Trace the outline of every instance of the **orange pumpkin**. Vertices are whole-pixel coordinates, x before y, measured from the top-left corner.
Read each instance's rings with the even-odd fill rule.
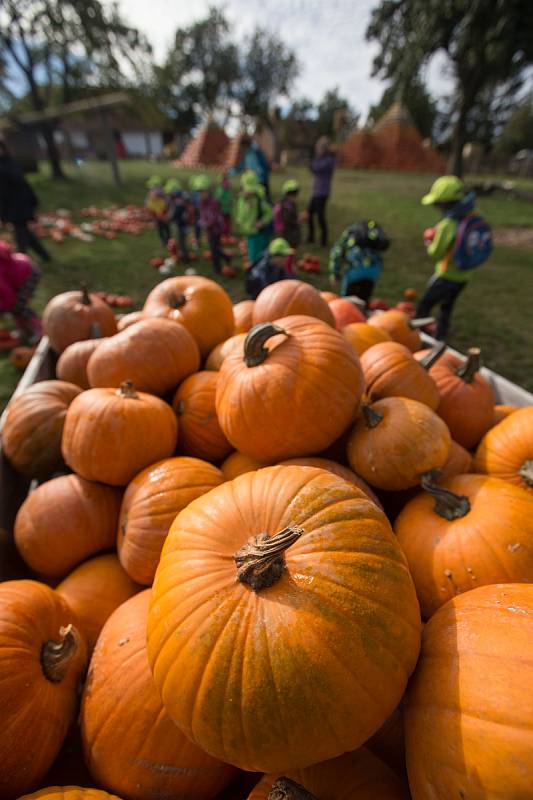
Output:
[[[66,348],[59,358],[56,367],[56,375],[61,380],[70,382],[84,389],[88,389],[90,386],[87,374],[87,365],[90,358],[95,351],[104,341],[108,341],[108,339],[94,338],[73,343]]]
[[[427,481],[422,484],[426,490],[409,501],[396,519],[395,532],[407,558],[417,591],[423,617],[427,619],[445,602],[456,595],[481,585],[505,582],[533,582],[533,549],[529,544],[533,539],[533,497],[519,488],[498,479],[480,475],[458,475],[436,486]]]
[[[146,625],[151,591],[146,590],[121,605],[107,621],[101,633],[91,661],[83,698],[80,721],[86,762],[95,781],[123,797],[144,800],[155,797],[194,798],[211,798],[218,794],[232,778],[236,771],[203,752],[185,737],[166,713],[153,682],[146,654]]]
[[[242,453],[235,451],[225,459],[220,468],[226,481],[232,480],[237,477],[248,472],[259,469],[265,466],[265,464]]]
[[[363,406],[363,412],[358,418],[348,440],[347,451],[348,459],[352,469],[372,486],[389,491],[400,491],[418,485],[424,474],[443,467],[448,457],[451,439],[448,429],[439,417],[427,406],[415,400],[397,397],[380,400],[370,406]]]
[[[356,304],[344,297],[340,297],[334,299],[329,302],[329,307],[333,315],[335,322],[336,330],[343,331],[346,326],[357,323],[366,324],[366,317]]]
[[[119,332],[124,330],[130,326],[145,319],[145,314],[141,311],[134,311],[123,315],[118,319],[117,324],[117,329]]]
[[[16,517],[14,532],[16,545],[25,562],[37,573],[51,577],[63,576],[87,558],[114,545],[121,499],[120,492],[113,488],[88,481],[76,475],[64,475],[45,482],[31,492],[21,506]]]
[[[533,405],[518,410],[503,420],[497,425],[486,433],[480,443],[475,456],[475,470],[510,482],[528,491],[533,493]]]
[[[513,413],[518,410],[519,410],[519,406],[507,405],[499,404],[494,407],[492,426],[493,427]]]
[[[252,320],[254,304],[254,300],[243,300],[233,306],[234,324],[234,334],[247,333],[253,325]]]
[[[126,382],[118,390],[98,388],[84,391],[70,407],[65,422],[62,443],[62,450],[66,463],[81,476],[89,480],[96,480],[113,485],[125,485],[143,468],[174,453],[177,440],[177,421],[172,408],[157,397],[144,393],[137,393],[130,383]]]
[[[375,314],[369,318],[368,324],[388,333],[391,339],[404,345],[412,352],[419,350],[422,343],[418,329],[418,320],[412,320],[403,311],[395,309],[391,309],[379,314]]]
[[[141,584],[151,585],[159,561],[162,548],[170,526],[177,514],[193,500],[223,482],[223,476],[217,468],[197,458],[175,457],[158,462],[139,473],[129,484],[123,499],[118,526],[117,548],[121,564],[131,578]]]
[[[139,591],[140,587],[125,572],[115,554],[105,554],[89,560],[77,567],[56,587],[56,591],[63,597],[78,619],[80,630],[84,635],[90,651],[93,649],[99,634],[106,621],[115,609]]]
[[[32,358],[35,352],[36,347],[31,347],[19,346],[10,351],[9,360],[12,366],[21,371],[25,370]]]
[[[375,345],[366,350],[361,357],[361,364],[365,380],[366,394],[371,402],[387,397],[407,397],[423,403],[435,411],[439,404],[440,396],[435,382],[427,372],[431,365],[439,358],[446,346],[442,344],[429,353],[425,361],[416,361],[407,347],[396,342],[385,342]]]
[[[326,448],[340,436],[356,415],[363,389],[363,378],[358,358],[343,336],[320,321],[309,317],[291,316],[278,320],[275,325],[268,323],[254,327],[247,336],[244,347],[244,357],[235,353],[226,358],[219,373],[216,402],[217,415],[223,432],[234,447],[252,458],[266,462],[316,453]]]
[[[344,337],[348,340],[360,357],[366,351],[374,345],[383,342],[392,341],[390,335],[385,331],[375,326],[371,326],[369,323],[355,322],[344,327],[342,332]]]
[[[450,445],[449,455],[445,463],[441,469],[438,478],[439,483],[443,480],[459,475],[463,475],[473,471],[473,459],[470,453],[464,448],[452,439]]]
[[[157,395],[163,395],[177,387],[185,378],[198,370],[200,365],[200,356],[197,344],[189,332],[181,325],[177,325],[170,320],[154,318],[144,320],[129,327],[101,344],[90,358],[87,368],[87,373],[91,387],[117,387],[127,380],[131,380],[139,391],[145,391]]]
[[[467,798],[528,798],[531,794],[531,766],[533,762],[533,692],[533,661],[529,656],[531,648],[531,620],[533,616],[533,586],[529,584],[501,584],[477,588],[452,599],[435,614],[424,629],[421,657],[408,691],[405,718],[407,768],[413,800]]]
[[[320,319],[335,328],[335,320],[328,304],[321,298],[320,294],[312,285],[296,279],[291,279],[277,282],[268,286],[261,291],[254,304],[253,315],[253,325],[270,322],[285,317],[296,315],[303,315]]]
[[[87,657],[86,645],[76,628],[75,616],[62,598],[46,585],[33,581],[19,580],[6,582],[0,585],[0,718],[2,722],[2,734],[0,738],[0,797],[9,800],[35,788],[48,772],[57,755],[76,712],[78,684],[82,677]]]
[[[382,506],[379,500],[367,483],[348,468],[332,460],[319,457],[300,458],[290,459],[280,463],[287,466],[292,465],[314,467],[324,469],[336,475],[353,484],[360,489],[374,502],[382,509]]]
[[[35,383],[9,403],[2,432],[2,447],[5,455],[16,470],[28,477],[45,478],[62,466],[61,445],[62,434],[68,407],[81,390],[78,386],[62,381],[50,380]]]
[[[113,336],[117,331],[117,326],[114,314],[111,308],[95,294],[89,294],[84,287],[81,291],[71,291],[60,294],[51,299],[45,308],[42,319],[44,332],[49,338],[52,348],[58,353],[62,353],[67,346],[75,342],[92,338],[96,331],[100,337]]]
[[[280,779],[283,788],[283,779],[287,778],[307,790],[309,799],[314,800],[408,800],[409,794],[406,785],[378,758],[369,751],[365,746],[353,752],[345,754],[333,759],[300,770],[288,770],[285,776],[266,774],[249,795],[247,800],[268,800],[273,797],[285,798],[298,800],[299,795],[288,794],[270,795],[272,790]]]
[[[242,355],[244,343],[246,337],[246,333],[238,333],[225,341],[217,345],[210,353],[205,363],[205,370],[214,371],[219,371],[224,360],[230,354],[238,352]]]
[[[234,327],[233,308],[229,295],[214,281],[198,276],[171,277],[157,285],[148,295],[143,312],[147,316],[167,317],[182,324],[196,340],[202,356],[204,357],[219,343],[232,336]]]
[[[331,758],[360,745],[382,724],[398,703],[417,658],[420,630],[418,605],[407,565],[384,513],[355,486],[325,471],[308,467],[278,466],[247,473],[194,501],[178,515],[169,532],[156,575],[148,624],[148,653],[153,675],[166,709],[186,735],[207,752],[247,770],[281,772]],[[321,723],[330,719],[332,730]]]
[[[52,786],[37,791],[18,799],[21,800],[119,800],[121,799],[104,791],[92,788],[86,788],[75,786]]]
[[[338,298],[339,296],[338,294],[330,291],[320,291],[319,293],[323,300],[325,300],[328,304],[333,300]]]
[[[174,395],[173,406],[179,421],[178,450],[182,454],[196,457],[212,462],[218,462],[225,458],[233,449],[220,428],[216,412],[215,402],[218,379],[218,372],[203,371],[192,375],[183,382]]]

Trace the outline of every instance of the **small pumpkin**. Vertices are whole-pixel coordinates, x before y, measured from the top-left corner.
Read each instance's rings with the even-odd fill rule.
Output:
[[[20,798],[18,800],[119,800],[121,799],[102,790],[91,788],[86,788],[75,786],[51,786],[37,791]]]
[[[335,322],[335,326],[337,330],[342,331],[350,324],[366,324],[366,318],[364,314],[355,303],[344,297],[340,297],[329,301],[329,307],[333,315]]]
[[[332,460],[319,457],[304,457],[300,458],[290,459],[280,463],[287,466],[292,465],[314,467],[324,469],[336,475],[353,484],[360,489],[374,502],[382,509],[381,503],[368,484],[350,469]]]
[[[145,319],[145,314],[141,311],[134,311],[123,315],[118,319],[117,324],[117,329],[119,332],[124,330],[130,326]]]
[[[117,538],[117,548],[121,564],[131,578],[140,584],[151,585],[158,565],[162,548],[170,526],[177,514],[193,500],[223,482],[223,476],[217,468],[197,458],[173,457],[156,463],[139,473],[128,485],[121,507]]]
[[[372,315],[369,319],[368,323],[388,333],[391,339],[404,345],[412,352],[419,350],[422,344],[422,341],[418,329],[428,323],[429,320],[425,318],[421,320],[413,320],[403,311],[396,309],[390,309],[381,313]]]
[[[90,652],[94,647],[99,634],[106,621],[115,609],[139,591],[140,587],[125,572],[115,554],[104,554],[88,560],[76,568],[56,587],[56,591],[60,594],[75,613],[79,623],[79,628],[84,636]]]
[[[25,370],[29,364],[35,352],[36,348],[34,347],[19,346],[10,351],[9,360],[12,366],[21,371]]]
[[[473,459],[470,453],[464,448],[452,439],[450,445],[449,455],[445,463],[441,469],[438,478],[439,483],[456,475],[463,475],[473,471]]]
[[[178,451],[184,455],[195,456],[210,462],[218,462],[225,458],[233,449],[223,433],[218,422],[215,402],[218,379],[218,372],[208,371],[201,371],[187,378],[181,385],[176,392],[173,399],[173,407],[178,417],[179,422]]]
[[[348,340],[360,356],[373,345],[392,340],[389,334],[385,331],[375,326],[371,326],[368,322],[356,322],[348,324],[344,327],[342,332],[344,337]]]
[[[101,337],[113,336],[117,331],[117,324],[112,308],[95,294],[89,294],[85,286],[81,291],[71,291],[60,294],[51,299],[45,308],[42,319],[44,332],[49,338],[52,347],[59,355],[71,344],[78,341],[90,339],[93,335],[95,327]]]
[[[146,316],[166,317],[182,324],[196,340],[202,356],[204,357],[219,343],[233,335],[234,326],[233,307],[229,295],[216,282],[200,276],[171,277],[156,286],[147,297],[143,311]]]
[[[46,481],[29,494],[21,506],[16,517],[14,531],[16,545],[23,559],[35,572],[50,577],[62,577],[84,560],[99,552],[113,547],[122,494],[116,489],[86,480],[76,475],[65,475]]]
[[[320,319],[335,328],[335,321],[329,305],[321,298],[320,294],[312,285],[296,279],[291,279],[277,282],[266,287],[261,291],[254,304],[253,315],[253,326],[262,323],[269,323],[281,318],[296,315],[303,315]]]
[[[361,357],[361,364],[365,380],[366,394],[371,402],[387,397],[407,397],[423,403],[435,411],[439,405],[440,397],[437,386],[427,370],[436,362],[446,348],[446,344],[439,344],[426,356],[425,360],[416,361],[408,348],[401,344],[392,341],[374,345],[366,350]]]
[[[257,460],[269,462],[320,452],[337,439],[352,421],[357,411],[363,391],[363,377],[357,356],[343,336],[319,320],[302,316],[291,316],[269,323],[255,326],[246,336],[243,356],[234,353],[226,358],[219,373],[216,401],[216,408],[220,426],[227,438],[236,449]]]
[[[242,453],[236,451],[230,454],[222,463],[220,468],[226,481],[232,480],[242,474],[259,469],[265,466],[265,464]]]
[[[501,404],[497,404],[494,408],[492,427],[493,427],[519,409],[519,407],[517,406]]]
[[[46,478],[62,466],[61,441],[67,410],[74,399],[81,391],[80,387],[64,381],[50,380],[35,383],[9,403],[2,432],[2,447],[5,455],[16,470],[30,478]]]
[[[226,357],[231,354],[237,352],[243,353],[243,348],[246,337],[246,333],[238,333],[221,343],[215,346],[208,356],[205,363],[205,370],[216,371],[220,370],[223,362]]]
[[[185,378],[198,370],[200,365],[200,354],[195,340],[185,327],[166,319],[147,319],[130,326],[101,344],[89,359],[87,372],[91,387],[117,387],[127,380],[131,380],[139,390],[162,396],[177,387]]]
[[[83,389],[88,389],[90,386],[87,374],[87,367],[89,359],[98,347],[108,339],[94,338],[73,343],[64,350],[58,360],[56,367],[56,375],[61,380],[70,382],[78,386]]]
[[[254,304],[254,300],[243,300],[233,306],[234,324],[234,334],[247,333],[251,328],[253,323],[252,321]]]
[[[92,657],[83,697],[80,720],[85,758],[92,776],[100,784],[124,797],[134,800],[149,800],[155,797],[194,798],[211,798],[218,794],[236,773],[235,769],[203,752],[185,737],[166,713],[153,681],[146,653],[146,627],[151,591],[147,590],[124,602],[109,618],[102,631]]]
[[[282,773],[330,758],[357,747],[374,733],[397,705],[417,658],[420,630],[418,605],[405,560],[383,512],[356,487],[324,470],[297,466],[277,466],[244,474],[190,503],[172,523],[155,578],[148,623],[148,654],[155,682],[168,713],[188,737],[208,753],[248,770]],[[335,722],[332,731],[321,723],[325,718]]]
[[[2,721],[2,734],[0,738],[0,797],[7,800],[34,789],[42,780],[54,762],[76,712],[78,684],[85,668],[87,657],[86,645],[76,626],[75,616],[64,600],[49,587],[35,581],[19,580],[6,582],[0,585],[0,717]]]
[[[475,457],[475,470],[510,482],[528,491],[533,493],[533,405],[518,410],[505,418],[498,424],[487,432],[478,446]]]
[[[527,798],[531,793],[531,766],[533,762],[533,700],[531,689],[533,682],[533,661],[529,656],[531,644],[531,620],[533,616],[533,586],[529,584],[500,584],[476,588],[452,599],[436,612],[424,629],[421,656],[409,687],[405,709],[405,725],[407,768],[413,800],[449,800],[453,798]]]
[[[350,435],[347,446],[348,459],[352,469],[373,487],[389,491],[398,491],[411,488],[419,484],[423,474],[442,468],[448,458],[451,439],[449,431],[443,421],[425,404],[408,398],[397,397],[380,400],[371,405],[364,405]]]
[[[151,395],[136,391],[130,382],[126,382],[117,390],[110,388],[95,388],[83,392],[70,407],[65,422],[62,441],[62,450],[66,463],[83,478],[118,486],[124,486],[143,468],[174,453],[177,440],[177,420],[172,408],[160,399]]]
[[[530,544],[533,539],[533,497],[521,489],[501,480],[481,475],[459,475],[436,485],[426,478],[422,483],[424,491],[408,502],[397,518],[394,528],[407,559],[417,591],[423,617],[427,619],[450,598],[481,585],[508,582],[533,582],[533,548]]]

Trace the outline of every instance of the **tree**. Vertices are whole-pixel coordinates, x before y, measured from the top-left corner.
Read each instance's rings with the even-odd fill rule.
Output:
[[[99,0],[3,0],[0,10],[0,43],[9,57],[10,69],[25,83],[28,98],[34,111],[42,112],[49,106],[60,89],[60,101],[64,103],[74,99],[76,90],[83,86],[104,84],[108,86],[124,85],[127,68],[135,69],[138,61],[149,52],[148,44],[138,31],[130,27],[122,20],[116,4],[105,5]],[[54,177],[63,177],[59,155],[54,139],[54,125],[45,121],[40,126],[46,145]]]
[[[393,83],[385,89],[379,102],[370,108],[368,119],[369,123],[375,124],[386,112],[398,97],[408,111],[417,129],[424,138],[431,138],[434,134],[434,128],[437,117],[437,103],[432,99],[423,83],[415,79],[401,91]]]
[[[469,118],[479,96],[490,87],[495,88],[516,80],[533,61],[533,11],[530,0],[408,0],[382,0],[373,11],[366,35],[379,44],[379,51],[374,61],[373,74],[395,81],[403,89],[418,75],[423,66],[438,52],[445,52],[451,67],[455,82],[454,101],[454,127],[452,139],[453,171],[461,176],[463,168],[462,152],[467,139]]]
[[[335,116],[337,112],[343,111],[344,132],[348,132],[358,125],[359,115],[351,106],[348,100],[340,95],[338,87],[326,91],[323,97],[317,105],[317,137],[324,135],[331,137],[336,137],[338,133],[335,129]]]
[[[501,133],[496,143],[495,150],[499,153],[506,155],[513,155],[518,151],[524,149],[531,149],[533,146],[533,96],[529,96],[526,100],[521,103],[511,116]]]

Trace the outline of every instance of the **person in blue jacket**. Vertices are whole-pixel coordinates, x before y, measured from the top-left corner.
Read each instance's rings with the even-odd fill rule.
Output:
[[[268,202],[272,202],[269,184],[270,170],[270,164],[265,154],[256,141],[247,136],[243,136],[240,143],[241,147],[241,157],[240,161],[230,172],[231,175],[237,175],[249,170],[253,171],[256,174],[259,184],[263,186],[265,190],[265,194]]]
[[[331,250],[329,267],[330,279],[334,286],[341,280],[341,296],[347,296],[355,295],[368,304],[375,285],[383,269],[382,252],[389,247],[390,241],[379,224],[374,219],[360,222],[345,229],[341,236]]]

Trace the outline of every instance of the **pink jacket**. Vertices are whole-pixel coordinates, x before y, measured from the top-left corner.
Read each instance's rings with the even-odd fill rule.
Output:
[[[18,288],[30,277],[33,269],[31,262],[27,255],[20,253],[11,254],[7,257],[3,250],[0,254],[0,312],[6,312],[11,310],[16,302]]]

